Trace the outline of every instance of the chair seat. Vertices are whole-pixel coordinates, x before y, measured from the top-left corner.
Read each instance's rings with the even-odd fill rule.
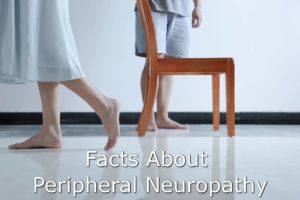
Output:
[[[228,63],[233,58],[160,58],[157,63],[158,67],[155,67],[155,71],[152,71],[161,74],[171,74],[169,75],[175,74],[173,75],[180,74],[184,75],[213,74],[220,74],[225,73],[228,65]]]

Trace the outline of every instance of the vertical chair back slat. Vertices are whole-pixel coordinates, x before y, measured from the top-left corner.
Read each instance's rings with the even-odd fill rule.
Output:
[[[154,25],[152,18],[151,10],[149,2],[149,0],[137,0],[138,10],[142,25],[144,33],[146,46],[147,54],[147,62],[149,65],[149,70],[151,70],[151,68],[157,61],[157,57],[158,53],[157,50],[156,37]]]

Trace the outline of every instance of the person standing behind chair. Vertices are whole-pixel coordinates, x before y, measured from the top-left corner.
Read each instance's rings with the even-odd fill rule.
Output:
[[[190,17],[191,13],[189,5],[189,0],[149,0],[152,10],[152,14],[156,35],[158,54],[158,58],[171,57],[184,58],[189,56],[191,45],[191,24],[193,28],[199,28],[201,24],[201,0],[193,0],[194,4],[194,8],[192,12],[192,20]],[[173,87],[173,77],[168,75],[159,77],[158,91],[156,100],[157,102],[157,115],[155,120],[154,112],[148,126],[148,131],[155,131],[159,128],[182,129],[186,129],[187,127],[169,118],[168,111],[172,87]],[[146,57],[146,48],[143,29],[142,28],[141,21],[138,12],[137,5],[135,9],[136,13],[136,39],[135,43],[136,47],[136,55],[142,57]],[[143,98],[144,99],[146,89],[147,73],[147,64],[146,62],[141,77],[141,87]]]

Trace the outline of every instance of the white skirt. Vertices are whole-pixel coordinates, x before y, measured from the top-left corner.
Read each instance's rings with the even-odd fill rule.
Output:
[[[58,82],[80,78],[84,76],[80,63],[73,35],[69,19],[68,0],[0,0],[0,82],[5,83],[23,83],[35,81],[46,82]]]

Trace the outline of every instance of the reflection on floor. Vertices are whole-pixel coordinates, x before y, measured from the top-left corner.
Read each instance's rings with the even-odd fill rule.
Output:
[[[113,151],[105,152],[102,147],[105,143],[104,130],[98,126],[63,126],[64,148],[60,150],[48,150],[42,149],[11,151],[6,148],[9,144],[20,141],[29,136],[40,128],[36,126],[0,126],[0,199],[23,200],[73,199],[74,192],[78,190],[76,199],[92,200],[97,199],[197,199],[248,200],[259,199],[260,190],[257,183],[267,183],[261,199],[275,200],[288,199],[298,199],[300,195],[299,185],[300,175],[300,126],[237,126],[237,138],[227,138],[224,125],[220,132],[214,133],[209,125],[196,125],[185,131],[161,130],[157,133],[148,133],[143,139],[135,136],[135,126],[122,126],[122,136],[119,140],[118,145]],[[162,162],[162,157],[165,153],[178,158],[177,164],[181,163],[186,157],[187,161],[186,167],[179,167],[174,165],[170,167],[158,167],[152,163],[150,167],[146,167],[150,157],[154,161],[155,155]],[[201,155],[202,152],[208,155],[205,161],[208,166],[188,167],[188,156],[195,165],[197,155]],[[150,177],[154,182],[160,177],[161,188],[164,183],[165,191],[155,192],[155,185],[149,182]],[[236,178],[242,180],[246,177],[255,184],[248,184],[245,188],[242,182],[237,189]],[[87,152],[97,152],[96,154],[91,153],[90,167],[87,167]],[[130,184],[131,192],[124,194],[120,192],[129,188],[125,181]],[[228,192],[230,182],[233,183],[233,193]],[[122,165],[131,164],[131,167],[113,167],[118,164]],[[125,156],[121,159],[121,154],[132,155],[131,159]],[[185,189],[185,193],[179,194],[176,190]],[[38,191],[34,194],[34,179]],[[87,178],[95,183],[87,184]],[[91,158],[100,156],[96,161]],[[212,195],[212,191],[221,190]],[[61,184],[61,194],[59,190],[59,184]],[[107,164],[107,167],[97,166]],[[200,158],[197,163],[204,161]],[[37,186],[42,184],[45,180],[44,186]],[[123,181],[119,185],[116,181]],[[166,193],[173,189],[173,193]],[[170,157],[164,161],[170,161]],[[139,161],[138,165],[134,160]],[[213,188],[209,189],[212,183]],[[227,183],[228,188],[224,188]],[[102,186],[102,191],[98,189]]]

